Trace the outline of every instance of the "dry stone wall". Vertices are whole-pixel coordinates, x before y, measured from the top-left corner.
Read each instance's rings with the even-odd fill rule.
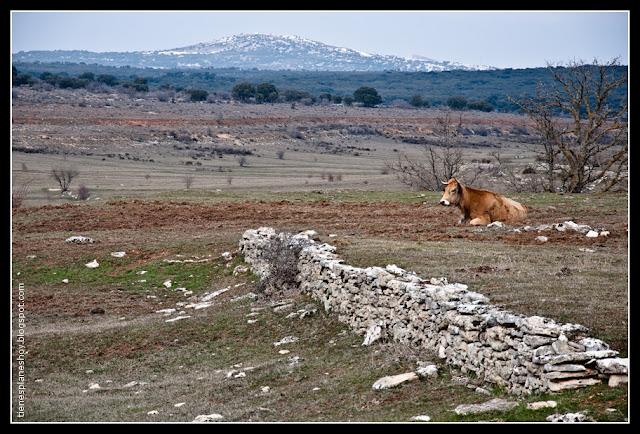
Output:
[[[625,383],[628,373],[628,359],[623,359],[603,341],[589,337],[585,326],[568,323],[564,324],[539,316],[524,316],[492,306],[484,295],[468,290],[465,284],[447,282],[444,278],[427,280],[396,266],[359,268],[347,265],[336,254],[336,248],[328,244],[316,242],[304,232],[291,237],[291,242],[305,245],[299,256],[297,277],[301,290],[323,304],[326,311],[334,312],[340,321],[349,324],[355,332],[365,337],[365,345],[381,338],[391,339],[413,347],[422,347],[432,350],[442,359],[466,373],[473,372],[486,382],[505,387],[513,394],[525,394],[572,389],[599,383],[612,377],[619,383]],[[261,252],[272,238],[285,236],[271,228],[264,227],[244,232],[239,244],[240,251],[255,273],[263,277],[269,274],[269,264],[261,258]]]

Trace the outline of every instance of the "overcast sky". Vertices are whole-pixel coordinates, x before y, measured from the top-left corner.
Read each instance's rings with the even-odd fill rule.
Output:
[[[564,62],[574,59],[591,60],[595,57],[603,61],[618,56],[623,64],[628,64],[628,12],[396,12],[392,11],[314,12],[191,12],[12,12],[12,52],[32,50],[77,49],[96,51],[131,51],[175,48],[240,33],[268,33],[280,35],[296,35],[333,45],[374,53],[405,56],[420,55],[435,59],[513,68],[543,66],[548,62]]]

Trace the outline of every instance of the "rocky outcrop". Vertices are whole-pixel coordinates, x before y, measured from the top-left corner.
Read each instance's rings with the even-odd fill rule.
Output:
[[[445,279],[425,279],[396,266],[359,268],[345,264],[337,255],[335,246],[314,241],[303,233],[292,236],[292,242],[304,245],[299,255],[297,279],[301,290],[320,302],[327,311],[335,313],[339,320],[350,325],[355,332],[365,337],[363,344],[371,344],[379,339],[390,339],[410,346],[430,349],[448,364],[458,368],[464,373],[472,372],[485,382],[505,387],[513,394],[526,394],[579,388],[598,383],[612,375],[626,377],[628,373],[628,359],[619,359],[606,343],[588,336],[586,327],[578,324],[561,323],[539,316],[525,316],[493,306],[484,295],[468,290],[467,285],[449,282]],[[269,264],[261,258],[261,251],[277,233],[272,227],[246,231],[239,243],[240,251],[257,275],[266,276],[269,272]],[[625,379],[616,377],[615,383],[620,384]]]

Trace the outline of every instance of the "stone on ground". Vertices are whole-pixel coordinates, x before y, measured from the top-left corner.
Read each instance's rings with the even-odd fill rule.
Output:
[[[403,383],[416,380],[420,377],[414,372],[408,372],[410,373],[398,374],[400,375],[382,377],[375,382],[372,387],[375,390],[386,389],[395,387]]]
[[[481,404],[465,404],[457,406],[454,410],[456,414],[461,415],[466,415],[475,414],[494,411],[508,411],[519,405],[517,402],[504,400],[505,399],[496,398]]]

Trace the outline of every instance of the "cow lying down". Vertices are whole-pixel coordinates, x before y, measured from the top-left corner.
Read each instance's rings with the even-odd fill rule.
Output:
[[[462,216],[459,223],[468,223],[471,225],[486,225],[495,221],[510,223],[526,218],[527,212],[526,207],[515,201],[507,198],[499,194],[490,191],[472,188],[464,185],[455,178],[451,178],[448,182],[443,182],[446,186],[442,197],[439,203],[446,206],[456,206],[462,211]]]

